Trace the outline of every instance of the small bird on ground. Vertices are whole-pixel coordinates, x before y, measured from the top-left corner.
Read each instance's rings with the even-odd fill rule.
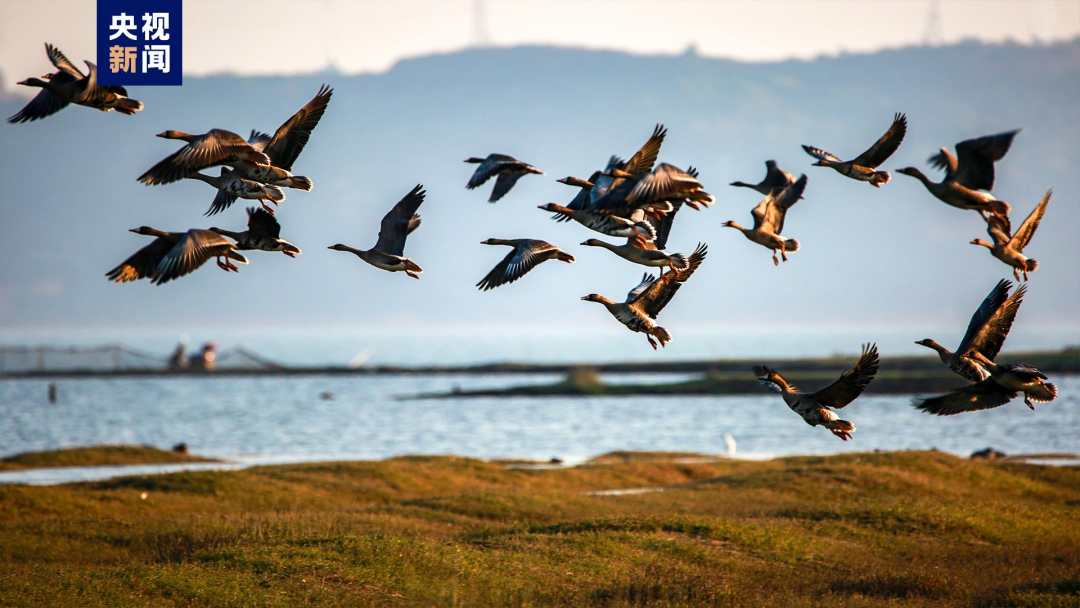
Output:
[[[401,271],[411,278],[418,279],[423,271],[419,265],[403,255],[406,238],[421,224],[421,218],[417,211],[420,205],[424,202],[426,195],[422,184],[418,184],[395,205],[382,219],[377,242],[370,250],[360,250],[340,243],[330,246],[328,249],[352,253],[371,265],[381,269],[393,272]]]
[[[889,172],[876,170],[878,166],[885,162],[899,147],[906,133],[907,125],[906,115],[897,112],[890,127],[872,146],[857,157],[849,161],[842,161],[835,155],[820,148],[805,145],[801,146],[807,154],[819,160],[812,165],[832,168],[841,174],[856,180],[868,182],[875,187],[880,187],[891,180]]]
[[[486,158],[470,157],[463,162],[479,165],[467,183],[466,189],[475,189],[487,182],[491,177],[498,176],[488,202],[493,204],[507,194],[522,176],[529,174],[543,174],[542,170],[506,154],[491,153]]]
[[[17,113],[8,118],[8,122],[13,123],[29,122],[50,116],[72,103],[108,112],[114,110],[125,115],[132,115],[143,109],[143,102],[129,98],[126,90],[121,86],[102,86],[97,83],[97,69],[94,63],[85,61],[88,71],[85,75],[55,46],[45,43],[46,55],[57,71],[38,78],[32,77],[16,83],[25,86],[37,87],[42,90],[25,106]]]
[[[543,262],[554,259],[568,263],[574,263],[575,257],[566,253],[546,241],[531,239],[504,239],[490,238],[480,243],[486,245],[499,245],[508,246],[513,248],[482,280],[477,283],[477,287],[482,291],[490,290],[501,285],[514,282]]]
[[[784,401],[792,411],[801,416],[806,423],[812,426],[823,426],[844,441],[851,439],[856,427],[851,421],[840,419],[834,410],[845,407],[856,399],[873,379],[879,368],[879,358],[876,344],[868,344],[863,346],[862,354],[854,366],[842,374],[839,379],[828,386],[814,393],[803,393],[782,375],[775,370],[765,366],[755,366],[754,371],[760,382],[782,395]]]
[[[915,343],[935,350],[944,364],[961,376],[976,383],[990,377],[990,372],[974,354],[978,353],[992,361],[996,358],[1009,332],[1026,292],[1026,285],[1022,285],[1010,295],[1012,285],[1009,281],[1002,279],[995,286],[972,316],[964,336],[956,350],[952,352],[929,337]]]
[[[969,243],[987,248],[993,256],[1011,267],[1015,279],[1019,281],[1022,275],[1024,281],[1028,281],[1028,273],[1036,271],[1039,263],[1033,258],[1027,257],[1023,252],[1030,242],[1044,215],[1052,193],[1048,190],[1015,233],[1011,233],[1011,224],[1008,217],[994,214],[983,214],[987,227],[987,232],[993,242],[989,242],[976,238]]]
[[[723,226],[739,230],[747,239],[772,251],[772,260],[775,266],[779,264],[777,251],[783,261],[787,261],[787,253],[798,251],[800,245],[798,240],[782,236],[786,212],[801,199],[807,183],[807,178],[805,174],[792,184],[782,190],[768,194],[751,210],[754,223],[753,228],[748,229],[731,220],[725,221]]]
[[[274,215],[261,208],[251,207],[247,209],[248,215],[248,229],[241,232],[234,232],[211,226],[210,230],[236,240],[236,249],[244,251],[249,250],[256,250],[273,252],[279,251],[289,257],[294,258],[302,252],[300,248],[280,238],[280,224]]]
[[[224,270],[236,272],[238,268],[231,261],[246,265],[249,261],[237,251],[236,243],[211,230],[191,229],[185,232],[171,232],[159,230],[148,226],[142,226],[129,231],[137,234],[156,237],[152,242],[139,250],[105,275],[110,281],[121,283],[147,278],[157,286],[191,273],[211,258],[217,258],[217,265]]]
[[[685,281],[696,271],[707,255],[707,245],[701,243],[689,257],[686,268],[665,273],[658,278],[649,274],[645,274],[640,284],[630,291],[623,303],[615,303],[599,293],[588,294],[580,299],[603,304],[612,316],[632,331],[644,333],[650,346],[655,350],[658,342],[660,346],[665,346],[671,339],[670,333],[662,327],[655,324],[656,317],[669,302]]]

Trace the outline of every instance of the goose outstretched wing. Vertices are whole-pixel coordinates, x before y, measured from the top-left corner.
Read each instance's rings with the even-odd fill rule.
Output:
[[[138,181],[148,185],[167,184],[183,178],[190,173],[202,170],[215,165],[219,165],[235,159],[242,154],[251,154],[254,150],[251,145],[236,133],[220,129],[212,129],[159,162],[139,177]],[[263,154],[261,160],[265,163],[269,163],[269,157]]]
[[[267,238],[276,239],[280,237],[280,224],[273,214],[260,207],[247,207],[248,221],[248,232],[253,236],[257,238]]]
[[[1040,201],[1012,236],[1009,242],[1010,246],[1016,250],[1022,252],[1030,242],[1044,215],[1049,201],[1053,191],[1047,191]]]
[[[670,301],[681,286],[696,270],[700,266],[707,254],[707,245],[700,243],[689,257],[687,268],[669,271],[656,280],[650,281],[648,285],[641,284],[638,288],[644,287],[628,304],[642,310],[645,314],[654,319]]]
[[[542,240],[519,239],[514,241],[515,247],[476,285],[480,290],[486,291],[507,283],[511,283],[519,279],[541,263],[552,258],[558,250],[554,245]]]
[[[962,354],[972,351],[977,351],[992,361],[997,356],[1008,334],[1026,292],[1026,285],[1022,285],[1010,296],[1011,282],[1001,279],[986,297],[972,317],[966,332],[956,352]]]
[[[990,378],[981,381],[936,397],[917,400],[913,403],[916,408],[927,413],[941,416],[950,415],[993,408],[1004,405],[1016,397],[1016,393],[1004,388]]]
[[[879,357],[876,344],[865,344],[859,359],[853,367],[843,373],[840,378],[830,385],[812,394],[812,398],[820,404],[835,408],[842,408],[856,399],[873,379],[879,368]]]
[[[21,110],[7,119],[9,123],[23,123],[41,119],[56,113],[69,105],[69,101],[53,93],[43,87]],[[51,77],[51,81],[59,85],[63,85],[76,81],[73,77],[65,72],[58,72]]]
[[[393,255],[402,256],[407,235],[419,225],[419,217],[416,213],[420,205],[424,202],[426,194],[422,184],[418,184],[401,199],[382,219],[378,239],[374,247],[378,251]]]
[[[634,176],[637,177],[643,176],[652,170],[658,156],[661,147],[666,136],[666,129],[662,124],[658,123],[649,139],[642,146],[639,150],[632,155],[622,168]]]
[[[264,151],[268,156],[273,165],[286,170],[290,170],[309,140],[312,133],[324,114],[334,90],[325,84],[320,87],[315,96],[276,130],[272,138],[265,145]]]
[[[906,133],[907,127],[906,115],[902,113],[894,114],[894,119],[888,130],[869,148],[851,162],[857,165],[873,168],[878,166],[890,157],[899,147]]]
[[[956,180],[968,188],[980,190],[992,190],[995,179],[995,162],[1001,160],[1008,151],[1015,136],[1020,130],[1020,129],[962,141],[955,145],[957,158],[953,159],[945,150],[931,157],[930,162],[938,168],[946,168],[948,175],[950,166]]]
[[[221,246],[233,243],[229,239],[215,232],[201,229],[191,229],[179,239],[175,243],[159,262],[152,275],[152,283],[159,285],[184,276],[194,271],[211,258],[221,255]]]
[[[138,250],[121,263],[106,273],[106,277],[111,281],[118,283],[124,283],[152,276],[160,262],[176,243],[179,238],[159,237]]]

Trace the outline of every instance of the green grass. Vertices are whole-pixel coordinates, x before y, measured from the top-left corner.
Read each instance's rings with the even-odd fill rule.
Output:
[[[0,459],[0,471],[16,470],[30,468],[112,465],[173,463],[190,462],[213,462],[213,460],[187,454],[161,450],[148,446],[122,445],[98,446],[24,453]]]
[[[615,453],[571,469],[531,470],[462,458],[412,457],[376,462],[315,463],[224,472],[197,472],[55,487],[0,486],[0,605],[157,606],[699,606],[1080,606],[1080,469],[969,461],[935,452],[895,452],[754,462],[687,459],[693,455]],[[659,486],[666,491],[624,496],[592,496],[590,491]]]

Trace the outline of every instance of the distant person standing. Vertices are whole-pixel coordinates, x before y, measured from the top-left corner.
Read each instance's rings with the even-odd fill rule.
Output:
[[[47,396],[49,404],[55,404],[58,399],[58,388],[56,383],[49,383],[47,390]]]
[[[211,371],[214,369],[216,360],[216,344],[213,342],[208,342],[204,344],[200,353],[191,357],[190,361],[192,369],[197,369],[205,371]]]
[[[183,342],[179,342],[170,356],[168,362],[168,369],[173,370],[186,369],[188,366],[188,361],[186,351],[186,347]]]

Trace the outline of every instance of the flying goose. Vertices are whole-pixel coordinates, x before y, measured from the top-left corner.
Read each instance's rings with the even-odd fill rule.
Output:
[[[661,163],[653,170],[634,181],[632,188],[625,198],[625,203],[635,208],[644,204],[670,203],[679,202],[687,204],[696,210],[713,205],[714,199],[703,187],[698,179],[698,172],[693,166],[685,170],[668,163]]]
[[[581,209],[575,210],[553,202],[538,206],[539,209],[545,210],[575,221],[592,230],[611,236],[628,238],[634,236],[650,242],[656,239],[656,230],[648,221],[642,220],[635,221],[609,213]]]
[[[1028,273],[1036,270],[1038,266],[1037,261],[1024,255],[1023,251],[1030,242],[1044,214],[1053,191],[1047,191],[1041,200],[1027,217],[1015,233],[1011,233],[1011,226],[1007,216],[984,214],[987,224],[987,231],[993,242],[991,243],[977,238],[972,240],[971,244],[988,248],[993,256],[1012,267],[1014,277],[1018,282],[1022,274],[1024,282],[1028,280]]]
[[[174,130],[168,130],[157,134],[157,137],[180,140],[187,142],[184,147],[160,161],[137,179],[147,185],[156,185],[172,183],[186,177],[190,174],[217,165],[236,165],[243,161],[261,165],[268,165],[270,160],[267,154],[256,149],[239,135],[230,131],[219,129],[212,129],[206,133],[196,135]]]
[[[572,264],[576,259],[571,255],[563,252],[553,245],[543,240],[525,239],[504,239],[490,238],[480,243],[486,245],[499,245],[508,246],[513,248],[476,286],[482,291],[490,290],[501,285],[514,282],[543,262],[553,259]]]
[[[820,148],[805,145],[801,146],[807,154],[818,159],[813,165],[832,168],[841,174],[856,180],[868,182],[876,188],[890,182],[890,174],[886,171],[879,171],[875,169],[891,156],[898,148],[906,133],[907,121],[905,114],[897,113],[889,129],[868,149],[851,161],[841,161],[837,156]]]
[[[644,241],[640,238],[630,237],[626,244],[618,245],[597,239],[590,238],[580,244],[584,246],[598,247],[606,249],[618,256],[631,262],[645,266],[662,268],[667,267],[673,270],[681,270],[686,268],[688,264],[687,258],[679,253],[668,254],[656,248],[654,243]]]
[[[276,186],[264,184],[253,180],[240,177],[237,172],[232,172],[222,167],[219,176],[215,177],[198,172],[189,173],[184,177],[201,181],[219,190],[217,195],[204,215],[208,216],[216,214],[228,208],[238,198],[258,200],[263,208],[269,213],[273,214],[273,209],[266,204],[267,200],[277,205],[285,199],[285,193]]]
[[[482,185],[494,176],[498,176],[488,202],[495,203],[511,190],[518,180],[526,174],[543,174],[542,170],[505,154],[491,153],[486,158],[470,157],[463,162],[479,165],[467,183],[466,189],[474,189]]]
[[[280,225],[273,214],[262,208],[251,207],[247,209],[248,219],[248,227],[246,231],[240,232],[234,232],[211,226],[209,230],[228,237],[236,241],[236,249],[243,250],[279,251],[289,257],[294,258],[302,252],[300,248],[280,238]]]
[[[332,97],[333,89],[324,84],[319,89],[313,98],[287,120],[278,127],[273,136],[255,130],[251,131],[248,141],[256,150],[263,152],[269,157],[270,164],[261,164],[245,161],[234,163],[235,172],[241,177],[269,185],[309,191],[313,188],[312,180],[304,176],[295,176],[291,174],[292,167],[308,142],[313,131],[321,119]],[[215,208],[226,208],[236,200],[236,196],[220,191],[211,206]]]
[[[665,138],[667,131],[663,124],[657,123],[654,127],[654,131],[643,145],[624,163],[610,163],[604,174],[613,178],[616,183],[618,179],[635,178],[640,178],[652,171]],[[612,157],[613,161],[617,157]],[[612,187],[617,184],[613,183]]]
[[[592,178],[588,180],[572,177],[562,178],[558,182],[584,189],[588,193],[580,208],[588,210],[603,210],[617,212],[626,209],[625,200],[637,182],[648,175],[652,171],[667,132],[665,127],[658,123],[645,143],[628,160],[623,161],[617,156],[611,156],[604,171],[594,172]],[[578,209],[573,202],[571,208]]]
[[[685,281],[689,279],[707,255],[707,245],[699,244],[687,261],[686,268],[665,273],[658,278],[646,273],[640,284],[630,291],[623,303],[615,303],[599,293],[588,294],[580,299],[603,304],[612,316],[632,331],[644,333],[651,347],[656,350],[658,341],[660,346],[665,346],[671,339],[670,332],[655,323],[655,319]]]
[[[224,236],[210,230],[192,229],[185,232],[167,232],[147,226],[142,226],[129,231],[138,234],[156,237],[154,241],[140,249],[105,275],[109,280],[118,283],[124,283],[148,277],[154,285],[159,285],[191,273],[211,258],[217,258],[217,265],[225,271],[239,271],[230,260],[246,265],[249,261],[237,251],[236,244]]]
[[[927,413],[943,416],[993,408],[1007,404],[1020,393],[1024,393],[1024,404],[1034,411],[1035,405],[1053,401],[1057,395],[1056,386],[1046,381],[1048,377],[1035,367],[1021,363],[998,365],[977,351],[973,354],[985,367],[990,375],[985,379],[936,397],[914,401],[916,408]]]
[[[945,170],[945,178],[940,182],[933,182],[916,167],[901,168],[898,172],[918,179],[932,195],[949,205],[962,209],[1006,215],[1011,211],[1009,203],[997,199],[989,192],[993,187],[995,179],[994,163],[1004,157],[1019,129],[1012,131],[966,140],[955,145],[957,156],[952,155],[946,147],[942,147],[939,152],[928,159],[934,167]]]
[[[844,441],[850,440],[855,430],[854,423],[839,418],[834,410],[844,407],[855,400],[873,379],[879,368],[879,358],[876,344],[863,345],[862,353],[855,365],[841,375],[839,379],[828,386],[814,393],[803,393],[780,373],[766,366],[755,366],[754,371],[760,382],[781,394],[784,401],[792,411],[801,416],[806,423],[812,426],[823,426]]]
[[[792,174],[779,168],[775,160],[767,160],[765,163],[767,171],[763,180],[756,184],[752,184],[741,181],[733,181],[729,185],[737,187],[743,187],[752,189],[763,195],[773,194],[781,190],[794,183],[795,179]]]
[[[88,71],[85,75],[55,46],[45,43],[46,55],[57,71],[47,74],[40,78],[29,78],[16,83],[25,86],[37,87],[42,89],[28,104],[15,114],[8,118],[8,122],[13,123],[29,122],[50,116],[72,103],[108,112],[113,110],[127,115],[131,115],[144,109],[142,102],[129,98],[126,89],[120,86],[102,86],[97,83],[97,69],[94,63],[85,60]]]
[[[377,242],[370,250],[361,250],[342,244],[335,244],[328,248],[333,250],[353,253],[366,262],[378,268],[393,272],[404,271],[410,278],[419,279],[423,270],[419,265],[403,255],[406,237],[420,225],[421,219],[417,212],[420,205],[424,202],[426,194],[422,184],[418,184],[401,199],[382,219]]]
[[[588,239],[580,244],[584,246],[605,248],[618,256],[631,262],[645,266],[662,268],[668,267],[674,270],[682,270],[687,268],[688,264],[687,258],[680,253],[668,254],[658,247],[659,235],[655,241],[649,241],[637,236],[630,236],[624,245],[619,245],[593,238]],[[631,218],[635,221],[641,221],[646,216],[642,210],[637,210]]]
[[[724,222],[723,226],[739,230],[748,239],[771,250],[774,265],[780,264],[775,252],[779,251],[781,260],[787,261],[787,252],[796,252],[799,248],[799,241],[782,236],[784,222],[787,210],[801,199],[807,183],[807,176],[804,174],[791,185],[778,192],[766,195],[752,210],[754,225],[750,230],[731,220]]]
[[[920,340],[915,343],[936,351],[943,363],[956,373],[974,382],[979,382],[989,377],[990,373],[974,354],[976,351],[991,361],[996,358],[1008,334],[1026,292],[1026,286],[1022,285],[1010,296],[1011,282],[1002,279],[995,286],[972,316],[965,334],[954,353],[930,338]]]

